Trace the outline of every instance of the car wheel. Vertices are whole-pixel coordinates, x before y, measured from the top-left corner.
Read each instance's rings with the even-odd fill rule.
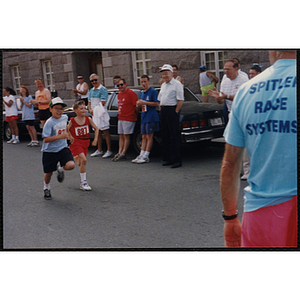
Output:
[[[6,122],[5,121],[4,128],[4,137],[6,140],[10,140],[12,138],[12,134],[9,124]]]
[[[134,132],[133,137],[133,145],[135,150],[136,150],[139,154],[141,150],[142,140],[142,135],[140,129],[138,129],[138,130]]]

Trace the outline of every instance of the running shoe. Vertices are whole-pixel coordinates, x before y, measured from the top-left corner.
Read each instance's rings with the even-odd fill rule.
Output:
[[[60,164],[58,161],[57,166],[57,178],[58,182],[62,183],[64,179],[64,170],[59,170],[60,168]]]
[[[93,153],[92,152],[91,157],[95,157],[103,154],[103,151],[99,151],[98,149]]]
[[[138,163],[136,162],[143,156],[139,155],[138,156],[130,162],[134,163]]]
[[[142,157],[136,162],[139,164],[148,163],[150,161],[148,157]]]
[[[112,152],[108,150],[106,152],[102,157],[103,158],[107,158],[112,156]]]
[[[12,144],[14,141],[14,139],[11,139],[7,141],[8,144]]]
[[[20,143],[20,140],[18,139],[16,139],[11,143],[16,144]]]
[[[80,189],[85,191],[89,191],[93,189],[88,185],[87,181],[85,181],[80,184]]]
[[[44,192],[44,196],[45,200],[51,200],[52,199],[51,194],[49,189],[45,189]]]

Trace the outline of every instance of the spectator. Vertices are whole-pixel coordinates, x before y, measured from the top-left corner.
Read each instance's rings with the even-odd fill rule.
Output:
[[[175,63],[173,66],[172,64],[173,72],[173,78],[179,81],[183,84],[183,81],[182,76],[181,78],[178,74],[178,67]]]
[[[178,76],[178,67],[175,63],[173,66],[172,64],[173,73],[173,77],[176,81],[177,80],[183,84],[183,80],[182,77]],[[161,85],[166,81],[162,78],[159,79],[159,84]]]
[[[114,75],[113,81],[114,85],[113,88],[118,88],[117,85],[118,81],[122,78],[120,76],[116,75],[115,77]]]
[[[37,137],[37,133],[34,124],[35,117],[34,112],[34,107],[32,103],[31,104],[32,97],[29,93],[29,89],[25,86],[21,86],[20,89],[20,97],[22,112],[22,120],[23,120],[25,124],[31,139],[31,142],[26,146],[31,147],[35,147],[39,146],[39,143]]]
[[[160,92],[158,96],[158,100],[160,101],[161,111],[161,122],[163,161],[163,166],[172,165],[172,168],[182,167],[181,152],[181,141],[179,127],[179,120],[180,112],[182,105],[184,101],[184,96],[183,85],[177,80],[173,79],[173,69],[171,65],[165,63],[160,69],[164,83],[162,84]]]
[[[159,131],[159,118],[156,109],[159,105],[157,98],[158,93],[154,88],[150,86],[150,79],[146,74],[141,77],[141,84],[144,90],[141,93],[141,99],[137,101],[137,107],[142,109],[141,120],[141,129],[142,139],[141,152],[132,162],[140,164],[149,162],[149,156],[152,148],[154,131],[155,132]]]
[[[18,116],[18,110],[15,97],[16,93],[12,88],[8,87],[4,88],[3,106],[5,110],[5,121],[9,124],[10,130],[11,128],[12,138],[8,141],[6,142],[9,144],[16,144],[20,143],[19,138],[19,132],[17,124]]]
[[[93,117],[93,120],[99,129],[98,147],[96,151],[90,155],[93,157],[101,155],[103,154],[102,158],[107,158],[112,155],[111,148],[111,137],[109,131],[110,126],[109,117],[106,106],[106,102],[108,99],[108,91],[104,86],[100,84],[100,79],[98,75],[94,73],[90,75],[90,80],[93,86],[89,93],[89,98],[88,105],[89,111]],[[102,149],[102,141],[103,141],[101,132],[104,134],[107,146],[107,150],[104,155]]]
[[[238,92],[233,103],[230,119],[224,135],[227,142],[221,170],[221,191],[223,207],[225,246],[230,247],[297,247],[297,142],[296,95],[297,84],[296,71],[296,51],[289,50],[275,51],[269,51],[271,67],[242,86]],[[245,146],[249,154],[251,161],[251,167],[248,179],[249,186],[245,188],[245,197],[244,212],[241,224],[237,216],[237,205],[240,185],[239,176],[243,153]]]
[[[252,67],[250,69],[249,74],[249,78],[251,79],[262,72],[262,69],[260,64],[254,63]]]
[[[238,69],[238,74],[243,77],[247,80],[249,79],[247,73],[243,72],[240,68],[240,61],[237,57],[233,57],[232,60],[237,63]],[[224,102],[223,109],[224,118],[225,120],[225,124],[229,123],[228,122],[228,118],[229,112],[226,102]],[[222,79],[221,84],[222,86],[224,80],[224,83],[227,79],[228,80],[226,73],[226,71]]]
[[[206,66],[204,65],[199,67],[200,73],[198,77],[200,87],[203,99],[203,102],[208,103],[208,91],[209,89],[213,90],[216,86],[219,80],[212,72],[206,70]]]
[[[250,158],[247,151],[245,149],[243,159],[243,174],[241,178],[241,180],[247,180],[249,175],[250,169]],[[256,76],[262,72],[261,66],[258,64],[252,64],[254,65],[250,68],[249,75],[250,79],[254,78]]]
[[[221,82],[220,93],[218,91],[216,87],[212,90],[208,90],[208,95],[214,97],[218,103],[222,104],[226,101],[226,105],[229,112],[230,113],[233,100],[240,86],[248,80],[249,79],[244,76],[240,75],[238,71],[238,63],[232,59],[230,59],[225,62],[224,68],[225,74],[227,78]]]
[[[30,101],[32,104],[38,107],[39,111],[39,116],[42,127],[44,127],[44,125],[46,121],[50,116],[51,118],[51,113],[49,109],[49,104],[51,100],[51,95],[50,91],[46,88],[44,87],[44,83],[42,79],[40,78],[36,80],[35,81],[36,86],[39,90],[35,92],[35,99]]]
[[[81,74],[77,76],[77,79],[79,83],[77,84],[76,89],[73,89],[74,96],[77,98],[76,101],[79,100],[84,100],[84,101],[87,107],[88,106],[88,102],[89,88],[88,84],[85,81],[84,83],[84,78]]]
[[[136,93],[128,88],[125,79],[121,78],[118,82],[117,86],[118,86],[120,92],[118,95],[118,123],[119,145],[119,149],[117,153],[112,160],[115,161],[126,160],[126,153],[128,148],[130,144],[130,135],[134,133],[135,124],[137,120],[137,115],[138,109],[136,106],[138,99]]]

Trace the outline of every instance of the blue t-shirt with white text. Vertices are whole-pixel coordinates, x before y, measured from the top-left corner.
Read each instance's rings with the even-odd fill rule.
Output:
[[[297,87],[296,66],[296,59],[283,59],[277,61],[270,67],[240,87],[233,102],[232,109],[228,125],[224,134],[227,143],[239,147],[246,147],[248,153],[250,158],[250,173],[248,179],[249,185],[245,189],[245,200],[244,211],[253,211],[263,207],[279,204],[289,200],[297,194],[297,171],[296,148],[297,129],[296,108],[296,91]]]

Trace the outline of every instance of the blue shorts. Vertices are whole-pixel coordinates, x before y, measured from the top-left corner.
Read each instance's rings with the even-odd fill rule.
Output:
[[[159,122],[152,122],[150,123],[142,123],[141,126],[141,134],[149,134],[159,131]]]

